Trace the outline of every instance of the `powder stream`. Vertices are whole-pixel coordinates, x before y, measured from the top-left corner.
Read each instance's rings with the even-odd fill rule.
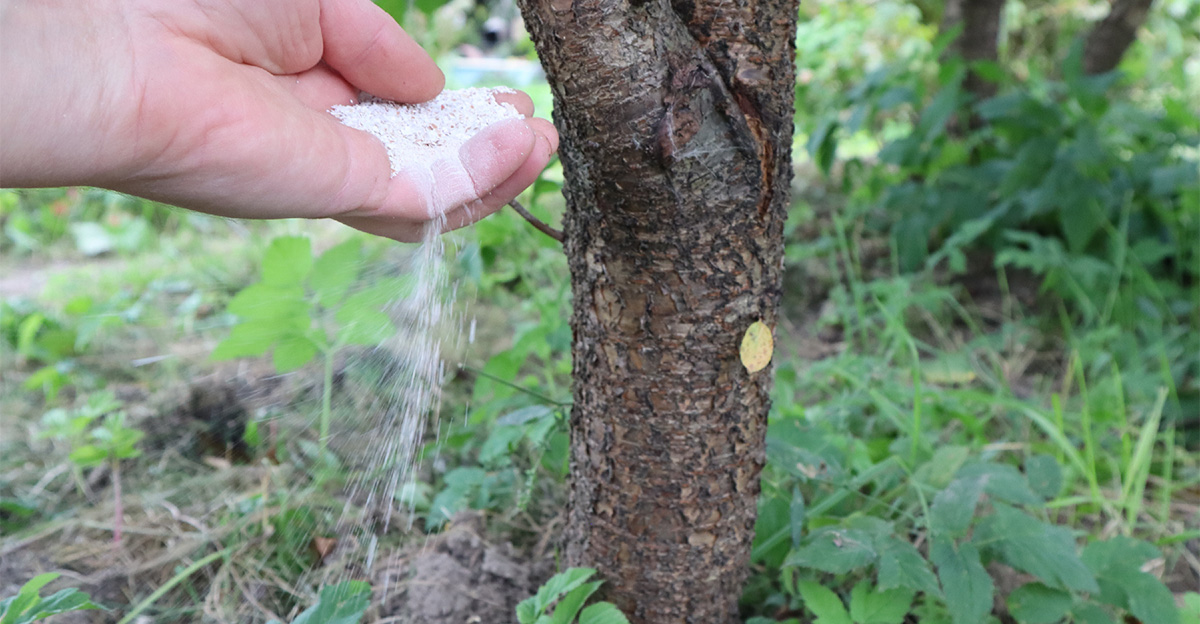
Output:
[[[333,107],[330,112],[344,124],[374,134],[386,146],[393,174],[406,170],[430,177],[429,197],[423,198],[431,213],[409,269],[415,279],[415,290],[407,297],[394,301],[389,310],[398,331],[377,347],[374,360],[383,366],[385,387],[381,388],[380,404],[363,417],[372,426],[368,468],[353,485],[350,500],[359,499],[358,493],[365,492],[364,509],[369,513],[384,511],[385,528],[394,507],[398,490],[413,479],[416,455],[424,436],[428,415],[436,416],[441,402],[445,368],[441,355],[441,336],[447,329],[455,292],[449,287],[444,244],[440,235],[445,222],[444,210],[455,206],[440,206],[436,198],[438,180],[433,174],[436,165],[450,163],[460,166],[459,150],[469,139],[488,126],[507,120],[523,118],[512,105],[497,103],[493,94],[512,90],[468,89],[444,92],[426,104],[404,105],[365,96],[359,104]]]

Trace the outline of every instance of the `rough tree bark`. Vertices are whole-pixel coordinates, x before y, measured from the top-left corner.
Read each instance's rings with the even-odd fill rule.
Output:
[[[961,24],[962,30],[951,46],[946,49],[948,53],[957,54],[967,61],[997,61],[1001,15],[1003,11],[1005,0],[946,0],[940,30],[946,32]],[[986,80],[971,70],[964,80],[963,89],[981,99],[996,95],[996,84]]]
[[[606,580],[605,592],[637,623],[733,622],[746,574],[762,464],[772,370],[749,374],[739,361],[738,348],[746,328],[759,319],[774,327],[780,288],[782,228],[789,199],[797,0],[521,0],[521,7],[554,94],[568,209],[564,227],[573,285],[574,405],[572,415],[572,478],[566,549],[568,564],[595,566]]]
[[[1113,0],[1109,14],[1093,28],[1086,38],[1083,54],[1083,63],[1085,74],[1099,74],[1109,72],[1117,67],[1126,51],[1135,40],[1138,29],[1144,24],[1152,4],[1154,0]]]

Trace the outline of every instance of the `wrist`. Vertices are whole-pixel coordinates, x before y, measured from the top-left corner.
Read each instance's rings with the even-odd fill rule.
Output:
[[[113,77],[129,80],[128,60],[122,58],[130,43],[122,37],[121,18],[112,2],[73,3],[38,0],[13,0],[0,3],[0,138],[0,187],[25,187],[93,184],[113,162],[111,149],[117,125],[111,114],[120,111],[129,90]]]

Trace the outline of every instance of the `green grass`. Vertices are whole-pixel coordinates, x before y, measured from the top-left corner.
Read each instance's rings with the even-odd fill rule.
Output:
[[[1200,229],[1200,193],[1177,176],[1196,147],[1160,145],[1150,169],[1127,168],[1135,129],[1152,135],[1172,123],[1185,136],[1187,123],[1127,108],[1160,102],[1167,114],[1200,83],[1151,66],[1147,53],[1182,58],[1193,48],[1180,21],[1160,15],[1112,110],[1040,120],[1074,137],[1096,130],[1110,148],[1107,173],[1157,181],[1157,191],[1124,196],[1097,220],[1085,246],[1060,233],[1057,213],[1005,230],[980,214],[951,216],[920,263],[895,232],[924,213],[888,204],[889,193],[918,178],[922,196],[936,196],[949,172],[976,176],[978,162],[953,160],[963,146],[939,137],[922,143],[916,159],[880,162],[889,147],[924,129],[916,112],[944,89],[930,55],[933,33],[911,5],[887,2],[873,9],[832,2],[804,6],[807,36],[801,38],[796,197],[787,227],[785,287],[774,362],[776,377],[751,578],[742,613],[753,622],[862,621],[873,608],[884,622],[902,611],[923,622],[967,621],[996,595],[1016,614],[1037,608],[1072,618],[1134,616],[1147,623],[1171,622],[1171,616],[1091,578],[1125,577],[1150,596],[1181,587],[1184,573],[1200,574],[1200,422],[1200,251],[1187,244]],[[48,565],[79,570],[79,579],[58,578],[51,590],[86,581],[93,600],[126,618],[292,621],[346,578],[377,578],[390,551],[414,555],[466,510],[482,513],[488,537],[528,553],[551,548],[566,498],[570,380],[569,277],[561,246],[505,210],[452,239],[452,274],[460,292],[458,314],[475,339],[447,347],[461,364],[444,391],[440,422],[424,438],[413,482],[396,492],[406,511],[385,524],[345,486],[387,473],[362,455],[373,431],[361,417],[393,392],[371,367],[371,349],[342,346],[293,371],[252,356],[221,364],[209,358],[237,320],[225,307],[259,276],[273,238],[310,238],[314,257],[348,237],[344,229],[311,222],[243,223],[201,217],[95,190],[0,191],[0,264],[52,274],[45,285],[0,304],[0,551],[26,578],[0,580],[14,591]],[[141,456],[120,461],[126,529],[121,552],[112,551],[112,480],[104,470],[78,470],[64,441],[48,438],[41,418],[49,410],[77,408],[106,391],[116,393],[130,414],[125,425],[145,430]],[[564,209],[558,164],[521,199],[540,219],[557,224]],[[244,393],[239,414],[199,416],[189,392],[214,381]],[[369,280],[401,266],[401,246],[351,234],[367,248],[360,274]],[[1023,45],[1009,51],[1012,71],[1031,80],[1057,66]],[[994,587],[976,596],[952,591],[954,573]],[[895,88],[911,89],[907,103],[863,115]],[[978,158],[1006,164],[1017,148],[994,144]],[[995,569],[1015,569],[1038,581],[1011,588]],[[1042,188],[1035,177],[1008,180],[1015,195]],[[543,114],[551,104],[548,86],[532,88]],[[880,71],[891,58],[911,61],[907,71]],[[453,38],[444,25],[430,35],[444,48]],[[314,538],[333,539],[338,547],[322,555]],[[118,579],[102,576],[113,565],[128,572]],[[1041,10],[1019,3],[1021,21]],[[1042,21],[1026,25],[1045,40]],[[1011,534],[1038,548],[1023,551]]]

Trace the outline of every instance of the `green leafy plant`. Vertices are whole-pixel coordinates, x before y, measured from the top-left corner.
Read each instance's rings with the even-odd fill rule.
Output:
[[[95,467],[107,463],[111,471],[114,490],[114,541],[120,542],[122,536],[123,512],[121,485],[121,468],[123,460],[136,458],[142,454],[137,445],[145,435],[143,431],[126,425],[127,415],[122,406],[110,392],[89,395],[83,405],[70,410],[58,408],[49,411],[43,416],[41,437],[51,437],[67,443],[70,448],[69,457],[77,484],[82,489],[83,482],[80,470]]]
[[[317,603],[304,611],[291,621],[291,624],[358,624],[370,604],[371,588],[368,583],[350,580],[324,587],[320,591]],[[282,624],[277,620],[271,620],[267,624]]]
[[[0,337],[16,354],[18,363],[37,366],[23,384],[27,390],[41,390],[48,401],[54,401],[65,386],[78,384],[79,367],[76,360],[87,351],[104,331],[127,324],[137,316],[136,303],[132,303],[124,293],[117,293],[108,300],[98,302],[89,295],[72,296],[59,313],[25,299],[13,299],[0,302]]]
[[[806,607],[817,618],[813,621],[820,624],[901,624],[909,612],[915,591],[905,588],[896,588],[889,590],[873,589],[868,581],[864,579],[856,584],[850,592],[848,609],[839,596],[831,590],[818,583],[811,581],[801,581],[797,586]],[[748,624],[766,624],[766,617],[749,621]]]
[[[569,281],[561,243],[534,229],[514,213],[502,212],[471,227],[469,238],[457,253],[456,279],[478,289],[477,311],[482,315],[505,314],[514,331],[500,339],[500,347],[481,367],[464,365],[462,377],[470,386],[468,419],[451,421],[430,451],[453,456],[459,465],[448,468],[437,481],[407,487],[400,498],[425,514],[426,529],[438,528],[458,511],[466,508],[524,513],[531,502],[546,500],[566,476],[569,440],[564,416],[569,405],[570,330],[564,310],[569,308]],[[561,187],[552,168],[527,192],[525,204],[542,221],[553,222]],[[484,337],[475,349],[490,350],[492,337]]]
[[[468,447],[475,448],[474,461],[448,470],[442,477],[440,487],[431,499],[416,496],[415,487],[408,490],[406,501],[419,511],[427,511],[425,525],[427,529],[435,529],[443,525],[462,509],[487,509],[525,511],[533,496],[539,475],[549,475],[557,483],[566,476],[569,441],[560,406],[554,407],[539,404],[522,407],[500,416],[485,435],[480,435],[479,427],[467,424],[454,430],[444,444],[465,452]]]
[[[370,595],[370,585],[361,581],[346,581],[321,590],[317,604],[303,612],[293,620],[292,624],[353,624],[359,621],[369,604]]]
[[[153,202],[105,190],[86,188],[49,189],[0,190],[0,251],[14,250],[23,253],[39,252],[69,237],[75,244],[75,249],[87,257],[113,252],[133,252],[148,247],[155,239],[154,230],[162,230],[179,220],[173,210]]]
[[[322,403],[319,424],[319,448],[323,456],[328,444],[335,356],[345,347],[376,345],[397,331],[383,308],[409,288],[409,283],[398,276],[378,279],[365,288],[358,282],[364,258],[361,240],[354,237],[313,259],[310,240],[303,237],[286,236],[273,239],[264,254],[259,281],[246,287],[230,300],[226,310],[241,320],[211,354],[214,360],[259,356],[271,352],[275,369],[281,373],[299,369],[319,356],[323,365]]]
[[[42,588],[59,577],[59,573],[46,573],[37,576],[24,584],[17,595],[0,600],[0,624],[26,624],[38,621],[51,616],[70,612],[102,609],[92,602],[89,595],[74,588],[63,589],[48,597],[42,597],[40,593]]]
[[[922,621],[968,623],[983,621],[991,611],[997,591],[985,566],[989,562],[1004,564],[1035,579],[1004,598],[1019,620],[1053,622],[1068,617],[1081,620],[1127,613],[1148,624],[1175,624],[1180,617],[1169,591],[1158,579],[1140,570],[1146,562],[1162,556],[1153,545],[1124,536],[1090,543],[1080,551],[1071,532],[1040,517],[1045,501],[1058,495],[1063,483],[1060,466],[1049,456],[1027,462],[1024,472],[1006,464],[970,460],[966,448],[942,447],[913,470],[910,483],[868,498],[869,513],[838,514],[850,492],[872,491],[891,482],[890,474],[903,471],[903,461],[882,460],[851,479],[844,473],[851,456],[828,446],[834,439],[806,428],[780,424],[768,439],[768,452],[774,466],[795,466],[789,471],[802,483],[844,482],[845,486],[806,501],[799,485],[777,503],[767,487],[753,551],[756,559],[779,567],[786,599],[800,603],[821,622],[899,622],[909,613],[921,613]],[[884,499],[920,515],[889,521],[877,516],[885,509],[873,507]],[[928,541],[923,549],[915,547],[907,532],[917,532]],[[847,609],[836,589],[849,586]],[[822,465],[823,477],[810,471]]]
[[[602,581],[587,582],[597,572],[590,568],[571,568],[552,577],[531,597],[518,604],[516,611],[519,624],[628,624],[628,620],[614,604],[606,602],[600,602],[584,607],[585,602],[602,586]],[[552,612],[546,612],[553,606]]]

